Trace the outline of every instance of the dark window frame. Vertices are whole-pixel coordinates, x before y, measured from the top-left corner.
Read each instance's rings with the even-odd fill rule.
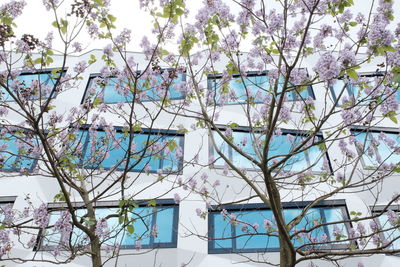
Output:
[[[132,133],[141,134],[160,134],[163,136],[180,137],[179,142],[176,143],[182,148],[183,154],[178,163],[177,164],[178,169],[167,173],[174,174],[182,174],[183,170],[184,153],[184,149],[185,137],[184,133],[181,133],[176,130],[156,129],[142,128],[141,131],[136,131]],[[84,155],[85,155],[89,141],[89,133],[86,139],[82,144],[82,150],[83,154],[79,161],[77,165],[79,168],[83,168]],[[112,169],[112,167],[103,167],[100,165],[96,167],[91,167],[85,166],[85,169],[96,169],[101,168],[107,171]],[[83,124],[77,131],[89,131],[90,124]],[[122,132],[124,127],[120,126],[114,126],[114,129],[118,132]],[[162,169],[164,159],[160,159],[160,169]],[[128,172],[142,172],[145,170],[136,171],[132,168]],[[117,168],[116,171],[123,171],[125,167],[124,166],[121,168]],[[103,127],[100,127],[95,130],[98,131],[104,131]],[[157,173],[157,170],[149,170],[149,173]]]
[[[270,210],[267,204],[253,203],[250,204],[246,204],[224,205],[220,206],[216,205],[212,205],[208,212],[208,254],[222,254],[245,253],[255,253],[280,252],[280,248],[261,248],[239,249],[236,248],[236,238],[235,227],[232,227],[232,248],[216,248],[213,241],[219,239],[214,236],[214,225],[213,220],[215,215],[219,215],[223,208],[229,212],[242,211],[266,210]],[[335,200],[326,200],[318,202],[313,208],[338,207],[341,209],[344,219],[344,223],[347,233],[352,226],[349,221],[350,217],[346,202],[344,199],[339,199]],[[301,209],[311,203],[311,201],[295,201],[293,202],[282,202],[282,207],[285,209]],[[349,244],[333,244],[326,247],[319,248],[322,250],[341,250],[348,249]],[[322,216],[323,223],[327,223],[326,218]],[[324,225],[325,232],[327,232],[327,226]],[[350,243],[357,245],[354,241]]]
[[[281,129],[283,135],[291,134],[295,136],[307,136],[306,130],[289,129]],[[211,137],[209,134],[208,139],[208,148],[209,152],[208,157],[213,156],[216,152],[212,143]],[[246,126],[238,126],[231,131],[235,132],[250,133],[250,128]],[[324,154],[329,165],[330,173],[333,173],[333,169],[331,163],[328,151],[327,149]],[[231,162],[233,159],[233,148],[230,146],[228,146],[228,157]],[[211,167],[215,169],[220,169],[225,167],[221,165],[216,165],[215,162],[211,164]],[[228,127],[224,125],[217,125],[217,128],[222,131],[225,131]],[[316,137],[320,140],[324,140],[322,132],[317,132]],[[256,168],[244,168],[245,170],[252,171],[260,171]],[[306,160],[308,165],[309,157],[308,153],[305,153]],[[322,172],[318,171],[311,171],[317,174]],[[257,129],[255,128],[253,132],[256,133]],[[216,131],[212,128],[212,132]],[[310,166],[307,166],[308,169]]]
[[[6,205],[9,204],[14,204],[16,199],[17,199],[17,196],[0,196],[0,204]]]
[[[171,248],[177,248],[178,235],[179,219],[179,204],[176,204],[173,199],[158,199],[154,208],[165,207],[172,207],[173,211],[172,230],[172,242],[160,242],[158,243],[154,242],[155,237],[150,234],[150,238],[149,245],[142,245],[140,249],[148,249]],[[35,251],[52,251],[56,245],[52,246],[42,246],[42,241],[43,229],[40,229],[37,237],[35,245],[33,249]],[[119,201],[101,201],[94,203],[94,208],[119,208]],[[57,211],[68,210],[65,203],[54,202],[47,205],[49,215],[50,217],[51,212]],[[85,206],[83,202],[73,202],[72,205],[75,209],[75,210],[84,209]],[[139,200],[134,202],[139,203],[139,208],[144,207],[148,207],[149,200]],[[157,211],[150,215],[152,216],[150,230],[152,229],[155,224],[157,217]],[[135,244],[131,245],[121,245],[120,248],[123,249],[136,249]],[[71,235],[72,235],[74,230],[72,230]]]
[[[92,84],[92,80],[96,78],[102,78],[100,73],[92,73],[91,75],[90,73],[84,92],[81,102],[81,104],[83,104],[87,101],[88,97],[88,91]],[[186,93],[182,93],[182,97],[174,98],[169,98],[169,100],[180,100],[185,99],[187,95]],[[163,68],[165,69],[161,69],[160,74],[161,74],[165,71],[171,71],[176,69],[170,68]],[[160,101],[162,100],[143,99],[145,100],[141,100],[141,102],[149,102]],[[186,70],[182,75],[182,81],[185,82],[186,80]],[[103,98],[103,103],[107,105],[111,105],[116,104],[121,102],[115,102],[105,103]],[[136,71],[136,75],[137,73],[138,75],[142,72],[140,71]],[[114,76],[110,76],[112,77],[107,77],[110,78],[117,78]],[[124,102],[121,103],[130,103],[126,101]],[[104,90],[104,88],[102,88],[102,93]]]
[[[219,88],[216,88],[216,81],[222,78],[224,76],[220,73],[216,74],[208,74],[207,77],[207,87],[208,91],[217,92],[215,91]],[[246,77],[242,78],[245,79],[248,77],[259,77],[264,76],[268,77],[268,71],[264,71],[260,72],[256,71],[250,71],[246,73]],[[313,85],[303,85],[307,87],[307,91],[310,97],[314,100],[316,99],[312,86]],[[231,103],[225,103],[224,106],[229,105],[241,105],[246,104],[246,101],[242,102],[244,103],[239,102]],[[292,102],[301,101],[301,98],[296,97],[296,99],[291,100],[287,100],[287,102]],[[215,101],[210,104],[214,104],[217,106],[221,106],[220,101]],[[243,76],[239,74],[234,74],[232,75],[233,79]],[[259,100],[258,101],[254,101],[255,104],[260,104],[264,102],[260,100]],[[294,93],[297,95],[296,91]],[[299,86],[294,86],[297,87]]]

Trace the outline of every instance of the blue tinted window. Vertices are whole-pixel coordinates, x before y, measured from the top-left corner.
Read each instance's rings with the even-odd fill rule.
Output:
[[[210,76],[208,82],[211,95],[210,102],[218,104],[238,104],[250,102],[257,103],[263,103],[268,95],[272,94],[274,84],[274,80],[269,78],[267,74],[256,75],[250,74],[246,77],[234,76],[232,80],[225,84],[223,84],[220,76]],[[286,93],[287,100],[292,101],[304,99],[311,97],[313,98],[313,93],[310,86],[302,88],[293,86],[293,89]],[[281,93],[283,84],[283,79],[281,78],[278,84],[278,94]]]
[[[177,73],[175,78],[170,78],[162,72],[161,74],[155,75],[148,78],[142,78],[137,81],[136,87],[137,88],[136,97],[142,101],[158,101],[164,98],[173,100],[178,99],[182,99],[186,96],[180,88],[185,82],[185,74]],[[100,97],[103,103],[110,104],[122,102],[132,102],[134,93],[133,89],[128,88],[135,88],[134,81],[127,82],[126,80],[121,80],[115,77],[104,79],[100,77],[90,77],[88,88],[93,92],[85,97],[88,98]]]
[[[397,101],[400,101],[400,92],[394,92],[395,88],[389,88],[385,86],[382,80],[385,76],[379,74],[373,75],[361,76],[357,82],[347,80],[339,79],[334,82],[331,86],[331,91],[335,102],[340,95],[340,100],[338,103],[339,105],[343,104],[341,100],[344,99],[350,100],[350,97],[356,101],[367,104],[373,99],[377,97],[387,97],[391,92],[395,94]],[[382,90],[390,90],[385,92]]]
[[[37,141],[33,137],[28,134],[21,132],[16,132],[12,134],[7,133],[0,137],[0,171],[18,171],[22,169],[31,170],[33,169],[37,162],[37,145]]]
[[[313,146],[305,151],[304,151],[293,154],[287,161],[283,167],[284,170],[291,171],[300,171],[310,167],[314,171],[321,171],[323,168],[323,161],[328,159],[327,158],[326,152],[321,150],[318,146]],[[282,135],[275,135],[272,139],[268,153],[268,158],[271,159],[269,164],[281,160],[286,155],[292,152],[294,148],[303,142],[306,137],[295,133],[291,133],[288,131],[284,131]],[[255,159],[260,161],[259,157],[262,153],[263,141],[264,136],[263,136],[258,133],[254,133],[234,131],[232,134],[233,142],[241,151]],[[213,136],[217,147],[226,156],[238,167],[251,169],[256,168],[252,162],[246,158],[238,151],[229,146],[219,135],[217,132],[213,132]],[[211,150],[212,156],[216,159],[215,166],[223,166],[225,162],[218,154],[216,149],[212,148]],[[315,141],[320,141],[323,136],[317,136]]]
[[[183,148],[184,136],[176,134],[172,131],[159,132],[156,130],[152,133],[132,133],[132,141],[130,146],[129,171],[142,172],[156,172],[159,170],[166,172],[180,172],[182,168],[183,156]],[[90,131],[82,129],[78,131],[76,137],[76,142],[81,144],[80,146],[83,151],[82,156],[78,164],[86,168],[102,168],[109,169],[114,167],[118,170],[124,170],[128,161],[129,134],[120,131],[110,132],[99,130]],[[72,149],[74,151],[75,145]]]
[[[43,72],[39,73],[32,73],[22,74],[17,76],[15,80],[9,80],[8,83],[9,88],[17,98],[27,99],[34,100],[40,99],[44,99],[48,98],[57,80],[60,76],[60,74],[54,74],[54,75],[50,72]],[[0,87],[0,100],[7,101],[15,101],[12,97],[4,88]],[[54,98],[57,94],[52,94]]]
[[[107,236],[102,238],[101,243],[113,246],[119,245],[123,248],[135,248],[140,244],[140,248],[149,248],[176,247],[177,242],[178,212],[178,205],[163,205],[161,206],[149,207],[147,206],[134,208],[127,213],[128,218],[133,226],[133,233],[129,233],[126,227],[119,223],[118,217],[120,210],[115,207],[97,207],[95,213],[98,221],[112,214],[117,215],[107,219]],[[50,211],[49,228],[42,234],[41,247],[44,249],[59,245],[62,237],[60,233],[54,230],[53,225],[60,219],[61,211]],[[74,227],[69,240],[73,246],[85,246],[89,242],[87,236],[79,228]],[[81,209],[76,209],[75,214],[79,220],[83,220],[87,210]]]
[[[398,152],[400,145],[400,136],[398,133],[390,132],[366,131],[352,129],[351,133],[357,138],[356,147],[358,151],[362,156],[363,162],[366,166],[371,167],[377,167],[384,163],[387,164],[392,164],[396,165],[400,160],[400,155]]]
[[[400,249],[400,238],[399,240],[400,235],[400,231],[397,224],[395,223],[391,223],[388,217],[388,216],[387,212],[382,213],[377,219],[378,222],[382,231],[381,233],[382,239],[382,241],[392,241],[391,245],[387,247],[389,248],[387,249]],[[395,212],[397,215],[398,217],[398,212]]]
[[[221,212],[213,211],[209,212],[209,217],[211,228],[209,234],[210,241],[209,246],[209,252],[214,253],[239,253],[252,252],[279,251],[279,241],[277,229],[273,214],[271,210],[264,208],[259,205],[249,204],[251,205],[233,206],[228,209]],[[348,217],[344,204],[343,206],[328,206],[311,208],[298,224],[291,230],[292,240],[295,247],[310,247],[314,244],[337,240],[338,232],[342,234],[341,239],[345,239],[348,235],[348,226],[340,222],[347,219]],[[285,202],[283,213],[286,222],[288,223],[302,212],[302,208],[305,204],[294,207],[285,207]],[[333,245],[342,248],[348,247],[348,241],[339,241]],[[322,246],[332,248],[332,245],[327,245],[318,244],[318,246]],[[324,225],[333,222],[338,222],[338,223],[330,225]],[[314,229],[309,232],[304,231],[308,229]],[[255,208],[256,205],[261,208]]]

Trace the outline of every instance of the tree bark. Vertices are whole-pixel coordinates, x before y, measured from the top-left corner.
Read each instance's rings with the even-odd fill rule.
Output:
[[[279,235],[280,247],[280,267],[295,267],[296,255],[291,248],[291,244],[287,244],[287,243],[282,236],[283,235]]]
[[[95,239],[91,240],[91,243],[92,267],[100,267],[102,266],[101,251],[99,239],[96,235]]]

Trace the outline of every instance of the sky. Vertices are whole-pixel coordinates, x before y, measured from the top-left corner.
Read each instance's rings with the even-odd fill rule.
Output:
[[[117,28],[117,32],[121,31],[124,27],[132,30],[132,41],[127,50],[132,51],[139,51],[141,50],[139,45],[144,35],[151,36],[152,19],[148,12],[140,9],[139,6],[139,0],[111,0],[111,14],[117,17],[116,24]],[[22,15],[16,19],[16,23],[18,26],[16,33],[17,36],[21,36],[24,33],[32,34],[42,40],[44,39],[49,31],[54,31],[56,29],[50,25],[54,20],[54,14],[46,10],[42,3],[42,0],[25,0],[27,4]],[[83,45],[86,51],[94,49],[101,49],[107,45],[108,41],[95,40],[91,40],[86,36],[82,34]],[[191,16],[195,15],[202,4],[202,0],[187,0],[187,5],[191,11]],[[61,42],[57,40],[56,32],[54,32],[55,38],[54,44],[56,48],[60,48],[62,44]],[[64,9],[59,13],[64,16],[69,10]],[[72,0],[63,0],[67,3],[72,3]],[[2,2],[7,0],[0,0],[0,4]]]
[[[147,11],[139,9],[139,0],[111,0],[111,14],[117,17],[116,25],[117,29],[116,33],[120,32],[124,27],[132,30],[132,41],[127,48],[128,51],[141,51],[140,43],[144,35],[148,36],[150,40],[155,37],[151,32],[152,24],[152,20]],[[51,25],[54,20],[54,14],[46,10],[42,3],[42,0],[25,0],[27,3],[23,14],[17,18],[16,22],[18,26],[16,33],[17,36],[21,36],[24,33],[32,34],[42,40],[44,39],[49,31],[56,31]],[[79,40],[83,43],[84,51],[89,51],[93,49],[101,49],[109,43],[103,40],[90,40],[87,35],[83,34]],[[198,10],[201,8],[203,0],[186,0],[186,4],[190,12],[189,17],[186,21],[192,21]],[[354,0],[355,4],[354,9],[355,13],[359,12],[368,13],[371,0]],[[395,19],[393,26],[400,22],[400,0],[394,0]],[[58,49],[62,48],[62,44],[57,36],[55,32],[54,48]],[[273,0],[264,0],[269,7],[276,2]],[[62,9],[59,14],[64,16],[70,10]],[[64,0],[65,4],[70,8],[68,4],[72,3],[74,0]],[[8,2],[11,0],[0,0],[0,3],[4,2]],[[232,0],[225,0],[226,3],[232,3]],[[157,2],[160,0],[153,0]]]

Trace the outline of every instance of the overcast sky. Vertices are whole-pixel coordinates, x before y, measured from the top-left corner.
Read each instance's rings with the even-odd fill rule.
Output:
[[[117,32],[121,31],[124,27],[132,30],[132,42],[128,47],[128,51],[139,51],[141,50],[139,45],[144,35],[151,36],[152,19],[148,12],[139,9],[139,0],[111,0],[111,14],[117,17],[116,26],[117,24]],[[24,33],[33,34],[41,39],[45,38],[48,32],[51,31],[55,31],[55,28],[50,25],[54,20],[54,16],[52,12],[48,12],[44,7],[41,0],[25,0],[27,3],[23,15],[18,17],[16,21],[18,26],[16,33],[18,37]],[[98,48],[102,48],[109,42],[96,40],[89,40],[89,38],[83,36],[80,41],[84,40],[86,50],[89,50]],[[202,0],[190,0],[186,2],[191,11],[191,15],[194,16],[201,5]],[[54,32],[55,40],[54,44],[56,48],[60,48],[61,42],[56,39],[58,39],[56,33]],[[64,10],[59,14],[63,15],[69,11]],[[66,0],[64,1],[72,3],[72,0]],[[1,3],[6,0],[0,0]]]
[[[139,44],[145,34],[151,39],[151,30],[152,24],[150,15],[145,11],[139,9],[139,0],[111,0],[111,13],[117,17],[116,23],[118,32],[124,28],[128,28],[132,30],[132,41],[126,49],[130,51],[141,51]],[[53,31],[56,29],[50,25],[54,20],[53,13],[46,11],[41,0],[24,0],[28,3],[24,10],[24,14],[16,20],[18,27],[15,35],[19,36],[23,33],[30,33],[43,40],[49,31]],[[96,40],[91,40],[83,35],[80,40],[84,45],[86,51],[93,49],[102,49],[109,42]],[[193,21],[193,17],[197,14],[197,10],[201,7],[203,0],[185,0],[190,12],[189,20]],[[369,10],[369,3],[373,0],[354,0],[355,5],[354,9],[356,13],[360,12],[367,14]],[[395,6],[394,8],[396,20],[393,24],[400,23],[400,0],[394,0]],[[62,44],[56,34],[54,44],[59,50]],[[276,2],[273,0],[265,0],[268,6]],[[71,10],[61,10],[60,15],[64,15]],[[74,0],[63,0],[67,3],[72,3]],[[2,2],[9,2],[9,0],[0,0]],[[227,4],[233,1],[226,0]]]

